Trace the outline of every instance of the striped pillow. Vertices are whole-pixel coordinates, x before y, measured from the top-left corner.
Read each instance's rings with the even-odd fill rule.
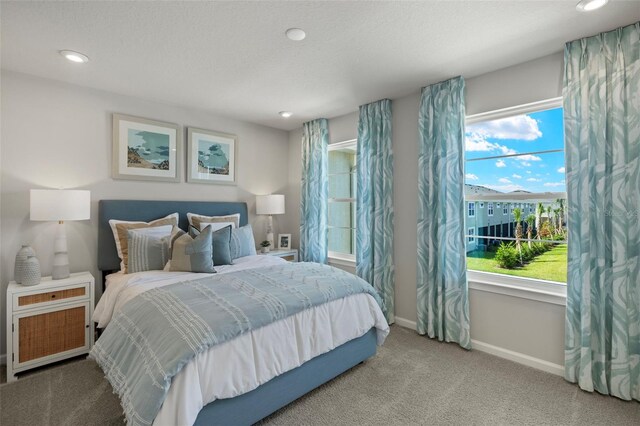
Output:
[[[178,226],[179,216],[176,212],[165,217],[149,222],[134,222],[110,219],[109,223],[113,232],[118,255],[121,260],[120,268],[122,272],[126,273],[128,264],[128,231],[132,229],[137,229],[154,227],[170,225],[174,226]]]
[[[232,229],[230,244],[230,252],[232,260],[238,258],[251,255],[256,255],[255,242],[251,225],[249,224],[242,227]]]
[[[193,239],[187,232],[177,229],[171,238],[171,246],[172,253],[169,271],[181,271],[201,273],[215,273],[212,252],[212,232],[211,228],[207,228]]]
[[[127,231],[128,259],[128,264],[127,273],[133,273],[154,270],[162,270],[170,257],[170,250],[169,245],[172,228],[172,225],[139,229],[132,229]]]

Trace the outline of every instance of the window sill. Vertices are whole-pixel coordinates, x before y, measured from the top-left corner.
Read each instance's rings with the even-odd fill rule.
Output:
[[[468,270],[467,275],[470,289],[515,297],[559,305],[566,306],[566,285],[563,283],[534,279],[518,277],[479,271]]]
[[[355,268],[356,266],[355,260],[351,258],[347,257],[340,256],[335,254],[332,254],[328,256],[328,262],[331,264],[348,267]]]

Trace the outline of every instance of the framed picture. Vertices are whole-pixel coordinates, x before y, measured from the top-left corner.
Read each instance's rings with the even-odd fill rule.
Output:
[[[187,135],[187,182],[222,184],[235,185],[237,172],[236,163],[238,141],[235,135],[194,128],[188,128]]]
[[[291,234],[278,234],[278,249],[290,249],[291,247],[290,241],[291,239]]]
[[[116,179],[145,180],[179,182],[181,178],[182,136],[178,125],[120,114],[113,114],[113,168],[112,177]]]

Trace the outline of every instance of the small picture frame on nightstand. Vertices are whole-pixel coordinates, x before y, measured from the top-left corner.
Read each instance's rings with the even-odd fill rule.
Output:
[[[290,249],[291,247],[291,234],[278,234],[278,249]]]

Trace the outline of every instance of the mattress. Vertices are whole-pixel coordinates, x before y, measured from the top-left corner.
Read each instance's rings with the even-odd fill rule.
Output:
[[[175,376],[166,399],[154,422],[155,425],[192,425],[203,406],[218,399],[229,398],[248,392],[277,376],[301,365],[305,362],[364,334],[372,328],[376,327],[378,344],[383,344],[389,329],[381,310],[373,297],[367,294],[358,294],[329,302],[301,312],[247,333],[225,343],[213,347],[199,354]],[[94,319],[100,327],[106,327],[111,319],[125,303],[144,291],[182,281],[200,278],[209,274],[200,274],[177,272],[150,271],[136,274],[112,274],[107,277],[107,288],[94,312]],[[249,256],[235,260],[235,264],[215,268],[218,274],[277,264],[285,260],[274,256]]]

